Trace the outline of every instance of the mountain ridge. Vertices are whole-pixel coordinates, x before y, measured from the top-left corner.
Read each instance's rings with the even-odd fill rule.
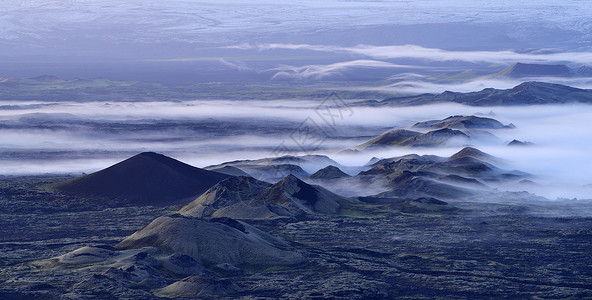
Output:
[[[576,88],[564,85],[544,82],[531,81],[529,82],[524,82],[510,89],[502,89],[486,88],[480,91],[466,93],[446,91],[440,94],[422,94],[411,96],[404,96],[387,98],[381,101],[371,100],[361,101],[351,104],[354,106],[412,106],[443,103],[455,103],[473,106],[519,106],[574,103],[579,103],[592,104],[592,90]]]

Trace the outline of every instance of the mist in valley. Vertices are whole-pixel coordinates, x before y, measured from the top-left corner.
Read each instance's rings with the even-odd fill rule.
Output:
[[[590,240],[592,233],[592,130],[592,38],[591,7],[582,1],[394,1],[274,1],[28,0],[0,4],[0,297],[4,299],[157,298],[260,299],[539,298],[592,298]]]
[[[592,134],[585,125],[592,118],[592,109],[586,105],[540,106],[530,107],[474,107],[451,104],[440,104],[416,107],[394,107],[380,108],[357,106],[348,107],[348,113],[336,119],[334,127],[323,124],[314,101],[304,100],[248,101],[197,100],[188,102],[104,103],[54,103],[50,106],[37,107],[35,103],[22,105],[19,109],[3,110],[1,117],[5,125],[0,134],[3,150],[11,155],[3,155],[2,175],[49,173],[75,173],[97,171],[134,153],[153,151],[169,154],[196,166],[203,167],[239,159],[256,159],[278,155],[273,152],[282,143],[290,149],[282,155],[320,154],[329,156],[345,166],[364,166],[372,157],[389,158],[410,154],[450,156],[465,146],[470,145],[504,160],[508,167],[530,173],[541,186],[536,193],[552,198],[589,198],[590,179],[587,172],[591,165],[589,154],[592,149]],[[342,152],[393,128],[409,128],[417,122],[447,118],[454,115],[478,115],[492,117],[505,124],[514,124],[516,128],[493,131],[495,138],[484,140],[473,139],[469,144],[462,143],[442,148],[399,148],[350,154]],[[318,148],[297,144],[291,136],[301,123],[311,117],[326,131]],[[527,141],[533,145],[522,147],[507,147],[511,140]],[[311,174],[326,166],[320,164],[316,170],[309,168]]]

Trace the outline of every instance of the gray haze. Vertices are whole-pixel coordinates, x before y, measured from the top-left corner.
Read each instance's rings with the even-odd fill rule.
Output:
[[[592,181],[588,175],[592,150],[589,125],[592,115],[590,107],[580,106],[479,109],[455,105],[414,108],[357,108],[333,126],[322,125],[331,134],[314,149],[300,149],[290,137],[295,128],[315,114],[318,100],[328,96],[329,91],[370,93],[348,101],[367,100],[366,95],[400,95],[480,90],[487,87],[508,88],[528,80],[552,82],[592,89],[591,73],[574,73],[592,65],[592,8],[587,1],[547,1],[527,2],[505,1],[293,1],[282,3],[271,1],[173,1],[23,0],[3,2],[0,6],[0,77],[2,100],[0,111],[0,174],[19,174],[94,171],[140,151],[160,151],[200,166],[236,159],[267,157],[284,141],[294,154],[312,151],[330,155],[345,165],[362,165],[373,156],[390,157],[409,153],[406,149],[348,157],[334,153],[363,142],[394,127],[406,127],[418,121],[442,118],[452,115],[495,112],[501,122],[517,124],[517,129],[497,133],[499,142],[476,145],[511,162],[513,167],[536,175],[541,182],[549,186],[590,185]],[[129,102],[125,94],[106,95],[99,100],[90,99],[82,92],[72,97],[52,92],[52,86],[21,101],[7,92],[15,78],[31,78],[44,74],[55,75],[66,80],[77,78],[102,78],[164,84],[184,87],[174,91],[183,95],[185,87],[221,86],[173,103],[167,93],[160,94],[139,88],[149,96],[141,102]],[[575,71],[570,77],[544,76],[511,78],[494,75],[516,62],[564,65]],[[503,145],[513,139],[527,140],[536,144],[532,149],[510,149]],[[418,150],[414,152],[450,155],[459,149],[454,147],[437,150]],[[553,196],[586,197],[580,190],[568,188]],[[278,99],[274,101],[229,101],[223,95],[229,91],[235,92],[234,99]],[[316,93],[315,97],[298,96],[296,87]]]
[[[357,166],[364,165],[374,156],[388,158],[412,153],[448,156],[459,150],[463,145],[437,149],[397,149],[351,155],[338,154],[341,150],[355,146],[391,128],[406,128],[418,121],[446,118],[451,115],[462,114],[468,115],[493,113],[503,124],[514,123],[518,128],[494,131],[498,139],[490,141],[473,141],[471,145],[508,161],[509,167],[536,175],[535,181],[555,189],[544,193],[552,198],[561,197],[590,198],[590,191],[573,188],[592,184],[588,171],[592,166],[589,153],[592,153],[592,133],[587,125],[592,119],[592,107],[585,105],[518,107],[494,107],[480,108],[457,105],[435,105],[419,107],[389,108],[355,107],[351,113],[336,121],[335,127],[324,127],[334,131],[315,148],[300,149],[291,137],[298,126],[309,117],[320,122],[313,102],[279,100],[260,102],[215,101],[120,103],[111,106],[100,103],[57,103],[50,107],[37,108],[31,103],[31,108],[0,110],[0,121],[13,127],[0,130],[0,147],[3,152],[0,174],[71,173],[96,171],[140,151],[156,151],[168,154],[200,167],[238,159],[254,159],[278,155],[273,152],[281,144],[293,150],[282,154],[326,154],[344,165]],[[504,145],[514,139],[532,142],[535,146],[524,148],[511,148]],[[229,131],[219,130],[219,126],[229,126]],[[54,122],[68,125],[51,127]],[[213,119],[217,125],[208,128]]]
[[[141,0],[122,1],[22,0],[2,2],[0,9],[0,76],[28,78],[44,74],[53,74],[66,78],[82,77],[156,81],[170,83],[216,80],[267,80],[285,77],[275,75],[288,67],[294,72],[287,74],[299,79],[310,77],[308,69],[334,70],[353,63],[361,68],[360,60],[380,60],[371,63],[370,68],[388,68],[386,74],[391,76],[406,71],[392,66],[418,64],[441,68],[489,68],[491,63],[508,64],[519,61],[560,62],[571,64],[584,64],[590,61],[591,38],[590,7],[585,1],[541,1],[533,2],[495,1],[312,1],[308,0],[284,2],[264,1],[165,1]],[[312,72],[313,79],[328,78]],[[380,75],[371,79],[390,77]]]

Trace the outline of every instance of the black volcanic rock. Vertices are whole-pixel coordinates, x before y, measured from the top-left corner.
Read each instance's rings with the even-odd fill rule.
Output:
[[[461,93],[447,91],[441,94],[423,94],[414,96],[410,96],[389,98],[379,102],[367,102],[363,101],[353,104],[360,106],[406,106],[421,105],[439,103],[457,103],[474,106],[503,106],[526,105],[554,104],[571,103],[583,103],[592,104],[592,90],[580,89],[558,84],[539,82],[525,82],[511,89],[504,90],[489,88],[477,92]]]
[[[342,171],[337,167],[330,165],[316,172],[308,178],[315,179],[336,179],[349,177],[351,176],[347,174]]]
[[[224,174],[200,169],[163,155],[151,152],[144,152],[105,169],[97,172],[52,185],[51,187],[62,192],[77,195],[84,195],[109,198],[128,204],[141,205],[158,205],[185,204],[190,199],[199,195],[220,181],[231,176]]]

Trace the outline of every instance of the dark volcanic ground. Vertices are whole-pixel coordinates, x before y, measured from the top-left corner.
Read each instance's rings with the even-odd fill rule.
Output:
[[[532,211],[528,205],[463,205],[463,209],[440,214],[404,213],[378,205],[367,205],[347,212],[347,216],[318,216],[298,221],[271,221],[250,223],[261,229],[292,242],[310,259],[306,265],[293,268],[262,271],[240,275],[225,275],[243,289],[228,298],[391,298],[395,297],[428,298],[543,298],[592,298],[592,252],[592,217],[552,216],[553,205],[546,207],[544,217],[540,208]],[[0,184],[0,299],[58,298],[69,292],[66,298],[79,296],[71,287],[81,280],[80,274],[64,269],[45,270],[25,263],[64,254],[84,245],[116,244],[157,217],[174,209],[146,207],[105,208],[97,204],[72,204],[71,198],[30,189],[40,183],[56,181],[64,178],[27,177],[23,178],[4,178]],[[86,291],[88,297],[126,297],[115,290],[102,290],[97,287],[96,293]],[[149,291],[137,291],[135,298],[150,297]]]

